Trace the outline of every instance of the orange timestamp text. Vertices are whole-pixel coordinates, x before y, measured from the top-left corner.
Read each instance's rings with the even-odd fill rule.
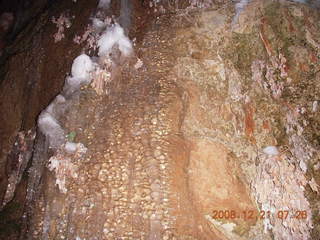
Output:
[[[216,220],[223,219],[230,220],[234,219],[253,220],[263,219],[267,218],[276,217],[276,218],[284,220],[289,218],[302,219],[307,219],[307,211],[305,210],[287,211],[289,210],[280,210],[273,212],[260,210],[262,211],[248,210],[243,211],[229,210],[213,210],[211,216],[214,219],[218,219]]]

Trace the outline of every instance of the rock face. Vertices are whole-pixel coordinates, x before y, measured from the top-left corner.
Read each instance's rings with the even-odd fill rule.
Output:
[[[199,206],[207,211],[217,206],[222,210],[249,209],[253,206],[244,194],[246,188],[240,185],[241,181],[255,185],[260,181],[259,168],[265,168],[263,149],[268,146],[277,146],[281,152],[278,157],[267,156],[271,159],[278,159],[282,164],[273,163],[285,171],[282,162],[299,168],[292,172],[302,188],[308,188],[307,183],[312,177],[315,165],[319,160],[319,143],[314,134],[319,126],[319,112],[312,107],[318,104],[319,84],[318,85],[319,51],[315,40],[319,30],[314,23],[319,21],[318,13],[306,5],[284,2],[260,1],[249,3],[239,15],[238,20],[230,23],[228,8],[204,12],[196,16],[196,23],[177,32],[175,39],[178,55],[175,70],[179,85],[184,89],[186,108],[182,130],[185,137],[197,150],[191,150],[189,170],[191,172],[189,182]],[[252,199],[257,202],[260,209],[258,216],[267,211],[280,212],[286,209],[292,212],[303,210],[309,215],[304,222],[284,220],[286,226],[291,226],[291,230],[280,226],[277,215],[263,221],[265,229],[268,229],[268,221],[272,222],[270,228],[276,239],[306,239],[312,237],[307,232],[312,229],[311,221],[312,217],[311,208],[318,209],[317,204],[311,200],[309,205],[303,203],[306,199],[303,193],[294,192],[294,196],[289,197],[281,193],[290,180],[281,171],[273,174],[272,182],[279,182],[278,187],[272,184],[250,190]],[[273,191],[278,191],[272,198],[280,197],[280,201],[266,197],[262,200],[264,194],[271,196]],[[309,200],[320,197],[315,192],[309,194]],[[227,234],[232,239],[238,239],[233,234],[235,230]],[[232,182],[234,178],[238,178],[238,185]],[[314,227],[313,233],[315,237],[318,227]],[[304,230],[304,224],[308,225],[309,230]],[[307,181],[301,172],[306,172]],[[266,183],[267,177],[260,179]],[[246,218],[245,223],[251,223]],[[231,160],[227,157],[231,153]],[[216,222],[212,223],[218,227]]]
[[[56,11],[52,10],[48,12],[48,7],[45,1],[34,1],[24,13],[20,13],[20,23],[16,22],[18,32],[12,32],[13,35],[19,34],[3,52],[1,56],[0,103],[0,120],[1,124],[0,135],[0,144],[1,148],[0,157],[0,201],[3,199],[6,187],[6,175],[7,155],[17,136],[19,131],[26,131],[35,126],[36,119],[42,109],[46,107],[63,86],[64,78],[70,67],[73,59],[80,51],[80,47],[73,44],[72,39],[74,30],[75,31],[87,23],[87,18],[95,5],[91,6],[83,5],[74,8],[72,2],[63,4],[60,8],[73,9],[70,14],[75,14],[81,11],[83,18],[79,17],[65,37],[71,39],[61,44],[54,44],[53,34],[57,31],[56,27],[51,21],[51,17],[56,14],[61,14]],[[80,9],[87,9],[85,12]],[[19,24],[22,24],[23,30]]]
[[[189,171],[189,184],[191,193],[198,212],[204,216],[210,219],[216,215],[221,215],[221,211],[225,211],[226,216],[233,211],[239,214],[245,212],[255,212],[257,215],[256,209],[249,196],[245,185],[240,178],[241,174],[240,166],[237,160],[225,146],[211,140],[201,138],[197,139],[195,138],[191,141],[197,145],[193,147],[190,154]],[[235,224],[237,224],[237,229],[233,229],[240,234],[248,230],[249,226],[255,222],[254,219],[247,219],[243,221],[242,219],[236,219]]]
[[[48,152],[45,139],[38,133],[28,175],[24,183],[30,198],[22,211],[27,218],[23,222],[19,239],[191,239],[260,239],[317,239],[320,233],[319,219],[320,147],[320,113],[319,108],[320,81],[319,69],[320,47],[319,11],[310,5],[293,2],[292,1],[244,1],[241,6],[223,2],[193,1],[189,7],[178,9],[166,2],[148,4],[157,16],[146,26],[139,3],[134,3],[133,28],[138,40],[134,46],[134,55],[119,62],[111,77],[106,94],[99,94],[90,86],[84,87],[72,100],[72,105],[65,114],[58,119],[68,138],[81,144]],[[32,109],[33,119],[49,100],[49,96]],[[7,136],[14,136],[18,123],[6,128]],[[2,96],[9,96],[4,93],[11,78],[7,77],[1,86]],[[19,123],[23,118],[21,114],[12,118]],[[56,61],[58,57],[54,54],[47,57]],[[19,60],[9,60],[9,67]],[[136,26],[145,26],[144,30],[136,30]],[[33,69],[38,74],[47,72]],[[65,76],[59,76],[61,85]],[[75,4],[80,9],[81,3]],[[24,127],[31,128],[31,123]]]

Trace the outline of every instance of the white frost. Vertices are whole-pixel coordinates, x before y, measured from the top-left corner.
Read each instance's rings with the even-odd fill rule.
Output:
[[[90,79],[84,78],[67,77],[66,79],[65,86],[66,88],[70,88],[70,91],[72,88],[72,91],[77,90],[79,89],[82,83],[88,84],[89,82],[90,84]]]
[[[106,29],[107,23],[97,18],[93,18],[92,21],[92,25],[95,30],[99,32],[103,30],[105,27]]]
[[[305,173],[307,172],[307,167],[306,163],[302,160],[300,160],[299,165],[300,169]]]
[[[123,55],[128,56],[132,51],[132,46],[131,42],[127,36],[125,36],[123,28],[118,24],[117,23],[115,24],[109,28],[103,33],[98,41],[98,45],[99,49],[98,54],[100,56],[104,56],[110,53],[113,46],[117,44],[119,48],[119,49]]]
[[[131,54],[132,50],[132,45],[130,39],[125,36],[121,38],[120,38],[118,42],[119,48],[119,49],[123,55],[127,56]]]
[[[91,78],[90,73],[94,70],[95,66],[93,62],[90,57],[85,54],[83,54],[74,59],[71,71],[71,77],[67,77],[65,83],[63,91],[66,98],[67,98],[71,95],[76,91],[80,89],[81,84],[88,84],[91,82]]]
[[[279,154],[279,153],[278,149],[274,146],[268,146],[263,149],[263,153],[264,153],[271,156],[275,156]]]
[[[78,145],[76,144],[78,143],[68,142],[65,144],[65,148],[66,152],[70,153],[74,153],[77,149]]]
[[[46,109],[47,112],[52,116],[56,118],[60,116],[64,113],[64,111],[66,108],[66,101],[65,97],[60,94],[56,96],[56,97],[50,104]]]
[[[111,1],[109,0],[99,0],[98,8],[107,9],[108,9]]]
[[[46,111],[43,111],[40,115],[38,121],[38,125],[40,130],[49,140],[49,144],[51,148],[57,148],[61,146],[64,142],[65,141],[64,132],[57,120],[50,114]]]
[[[239,13],[244,10],[244,8],[248,5],[249,1],[250,0],[241,0],[240,2],[236,3],[235,7],[236,11],[236,14],[240,14]]]
[[[90,77],[90,73],[93,69],[93,63],[91,59],[88,55],[84,54],[81,55],[74,59],[71,70],[72,77],[77,79],[80,78],[87,79]]]
[[[241,1],[235,4],[235,8],[236,14],[233,19],[232,24],[234,25],[238,20],[239,16],[241,13],[245,8],[248,5],[249,1],[250,0],[241,0]]]

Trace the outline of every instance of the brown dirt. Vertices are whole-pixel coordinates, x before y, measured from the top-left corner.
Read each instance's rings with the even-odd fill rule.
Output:
[[[257,54],[269,64],[268,59],[275,51],[278,41],[271,37],[278,34],[271,26],[272,15],[267,21],[255,21],[263,24],[255,26],[251,23],[240,25],[237,33],[225,30],[231,20],[230,9],[212,10],[189,14],[169,14],[153,19],[142,11],[143,6],[136,3],[135,28],[131,34],[138,36],[135,55],[125,61],[114,71],[115,75],[108,87],[108,95],[98,96],[92,87],[83,87],[79,95],[75,95],[72,100],[73,105],[60,120],[67,133],[76,133],[74,141],[81,143],[89,150],[84,154],[70,154],[60,149],[56,155],[62,160],[67,160],[62,176],[45,168],[43,175],[42,188],[33,210],[28,232],[19,239],[91,239],[196,240],[248,239],[251,233],[259,239],[271,239],[270,234],[262,234],[262,223],[257,218],[213,219],[215,210],[258,213],[256,203],[251,199],[249,183],[254,180],[256,167],[259,163],[258,149],[288,139],[279,139],[285,126],[274,120],[274,116],[284,111],[281,104],[254,86],[251,68]],[[30,60],[39,83],[35,97],[25,95],[14,102],[13,97],[24,91],[20,88],[10,95],[2,93],[1,97],[13,105],[4,113],[15,121],[6,123],[6,136],[13,136],[20,126],[32,126],[31,121],[54,95],[53,92],[40,94],[51,86],[56,93],[61,87],[65,72],[69,71],[71,60],[77,53],[73,50],[68,52],[67,44],[58,51],[50,38],[46,39],[39,38],[38,43],[43,42],[49,46],[50,58],[40,51],[33,50],[32,55],[39,56],[39,64]],[[36,107],[29,111],[22,112],[27,97]],[[68,63],[58,61],[59,53],[66,51]],[[56,182],[65,180],[66,192],[62,193]],[[140,69],[133,68],[139,57],[144,62]],[[12,85],[13,77],[3,83],[5,87]],[[47,64],[57,65],[58,75]],[[251,6],[262,7],[263,3],[255,2]],[[73,31],[81,29],[82,25],[78,22]],[[257,19],[259,14],[255,10],[250,13]],[[289,25],[288,30],[297,29],[295,24]],[[21,55],[15,62],[25,63]],[[46,82],[47,78],[57,80],[53,83]],[[21,82],[23,73],[16,73]],[[312,201],[316,201],[318,196],[312,195]],[[299,74],[293,69],[292,76]],[[28,121],[22,121],[27,114]],[[312,69],[303,67],[306,72]],[[287,13],[288,22],[292,21]]]

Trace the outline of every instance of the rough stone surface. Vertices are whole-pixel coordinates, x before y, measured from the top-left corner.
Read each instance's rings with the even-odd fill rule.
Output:
[[[236,22],[234,4],[218,1],[211,5],[206,1],[189,6],[163,4],[149,5],[146,12],[156,11],[157,17],[148,22],[138,20],[142,11],[137,4],[133,29],[138,38],[134,46],[135,55],[121,62],[114,72],[108,85],[108,94],[97,95],[95,90],[90,86],[82,88],[80,93],[73,100],[72,106],[59,120],[69,137],[72,132],[73,140],[86,146],[86,151],[68,152],[62,149],[42,160],[43,168],[31,168],[29,178],[41,178],[40,190],[34,194],[35,204],[29,204],[27,229],[19,239],[146,239],[151,240],[170,239],[218,239],[240,240],[251,239],[317,239],[320,233],[319,216],[319,185],[320,181],[319,142],[320,111],[318,106],[320,90],[319,79],[319,47],[320,31],[318,23],[320,19],[319,11],[306,4],[286,1],[268,1],[251,1],[240,13]],[[279,212],[289,211],[289,217],[301,217],[285,221],[279,221]],[[267,146],[277,149],[278,153],[270,156],[263,151]],[[219,215],[233,212],[233,217]],[[29,183],[28,195],[34,190]],[[279,199],[271,198],[279,192]]]

